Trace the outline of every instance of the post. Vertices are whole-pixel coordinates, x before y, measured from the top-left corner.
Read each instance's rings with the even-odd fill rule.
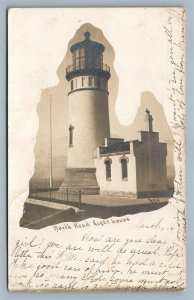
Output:
[[[68,188],[67,190],[67,202],[68,200]]]
[[[152,115],[149,115],[149,132],[153,132],[153,124],[152,121],[153,123],[153,119]]]
[[[37,185],[36,187],[36,200],[37,198]]]
[[[50,197],[49,195],[51,201],[51,188],[49,189]]]
[[[148,130],[149,132],[153,132],[153,119],[152,115],[151,115],[149,110],[146,108],[145,112],[146,112],[148,119]]]
[[[50,95],[50,187],[51,189],[53,185],[52,170],[52,95]]]
[[[79,190],[79,210],[81,210],[81,190]]]

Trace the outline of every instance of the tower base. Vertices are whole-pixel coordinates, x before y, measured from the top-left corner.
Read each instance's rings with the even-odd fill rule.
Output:
[[[93,195],[97,195],[100,193],[100,189],[97,182],[96,175],[96,168],[66,168],[65,171],[64,181],[63,182],[59,189],[61,191],[65,191],[68,189],[69,194],[70,193],[76,193],[80,191],[81,191],[82,194]]]

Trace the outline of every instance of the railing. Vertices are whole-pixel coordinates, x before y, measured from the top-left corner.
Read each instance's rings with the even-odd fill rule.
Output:
[[[97,71],[101,70],[99,71],[104,71],[110,73],[110,67],[106,64],[99,64],[101,65],[95,64],[91,64],[85,63],[83,64],[77,65],[73,64],[69,65],[66,69],[66,75],[71,74],[69,73],[82,70],[86,70],[90,71],[92,70]]]
[[[68,189],[61,191],[63,190],[45,189],[47,190],[38,189],[38,187],[36,187],[31,190],[31,188],[29,192],[29,197],[34,199],[47,201],[64,204],[67,204],[75,206],[81,209],[81,203],[82,205],[81,198],[82,194],[81,190],[79,190],[76,192],[69,191]]]

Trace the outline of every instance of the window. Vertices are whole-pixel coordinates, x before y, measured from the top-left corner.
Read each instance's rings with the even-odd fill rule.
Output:
[[[73,80],[71,80],[71,90],[73,90]]]
[[[111,166],[112,160],[108,159],[106,159],[105,162],[106,174],[106,178],[107,180],[111,180]]]
[[[84,48],[81,48],[79,54],[80,52],[80,58],[79,56],[80,60],[80,69],[84,69],[85,67],[85,59],[84,52]]]
[[[100,51],[98,51],[97,56],[97,67],[98,69],[102,69],[103,67],[103,59],[102,52]]]
[[[73,52],[73,70],[77,69],[76,68],[75,65],[76,67],[76,52]]]
[[[127,162],[127,160],[128,159],[122,158],[120,162],[121,162],[121,167],[122,179],[124,179],[128,178]]]
[[[72,147],[73,145],[73,134],[74,126],[70,125],[69,128],[69,147]]]
[[[92,86],[93,82],[92,83],[93,79],[92,81],[93,78],[92,77],[88,77],[88,85],[91,86]]]
[[[84,87],[85,77],[82,77],[82,87]]]

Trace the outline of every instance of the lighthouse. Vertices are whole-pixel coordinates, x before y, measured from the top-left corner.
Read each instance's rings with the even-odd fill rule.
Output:
[[[66,69],[66,78],[69,84],[68,97],[68,139],[67,162],[67,167],[65,170],[65,177],[61,189],[80,190],[85,194],[99,194],[99,187],[96,178],[96,173],[94,157],[94,152],[99,146],[104,144],[104,139],[110,136],[109,114],[108,103],[108,81],[111,75],[109,66],[103,62],[103,54],[105,47],[100,43],[91,40],[89,32],[84,32],[84,40],[77,43],[71,46],[70,50],[72,54],[72,63]]]

